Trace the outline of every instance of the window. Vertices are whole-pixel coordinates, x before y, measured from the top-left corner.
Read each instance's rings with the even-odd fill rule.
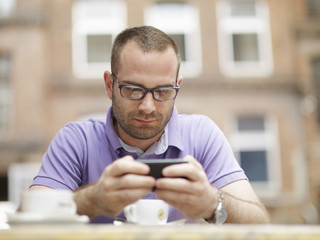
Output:
[[[150,25],[158,28],[170,35],[175,41],[178,47],[181,57],[181,64],[180,73],[185,77],[194,77],[200,74],[202,69],[201,45],[200,34],[200,28],[198,12],[197,8],[190,4],[179,2],[160,2],[152,5],[145,10],[145,21],[146,25]]]
[[[231,143],[234,149],[236,156],[250,181],[257,192],[261,195],[267,195],[269,196],[276,193],[277,188],[280,187],[280,162],[277,135],[277,129],[275,121],[272,117],[260,116],[238,116],[237,118]]]
[[[234,60],[235,62],[248,61],[258,61],[259,59],[258,46],[258,41],[257,34],[233,34],[233,52]]]
[[[73,21],[72,43],[73,71],[76,77],[81,78],[100,78],[105,70],[109,68],[110,70],[110,63],[112,42],[116,35],[126,27],[126,6],[124,2],[119,0],[109,0],[105,1],[99,0],[83,0],[75,2],[72,9]]]
[[[225,75],[233,77],[262,76],[271,74],[273,67],[271,40],[269,24],[268,8],[265,2],[261,0],[228,0],[226,1],[219,1],[217,5],[217,23],[218,37],[219,61],[221,70]]]
[[[306,0],[308,11],[310,16],[320,16],[320,1],[318,0]]]
[[[0,55],[0,136],[3,135],[8,132],[10,120],[11,95],[11,92],[9,84],[10,64],[10,59],[8,55]]]
[[[15,5],[15,0],[1,0],[0,3],[0,19],[1,17],[5,17],[9,16],[12,12]]]
[[[320,58],[319,58],[312,60],[312,66],[314,82],[315,89],[315,93],[317,101],[318,110],[317,121],[318,119],[318,124],[320,124],[320,108],[319,110],[320,104]]]

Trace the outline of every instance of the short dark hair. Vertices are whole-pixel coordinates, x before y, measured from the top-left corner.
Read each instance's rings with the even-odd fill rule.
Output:
[[[141,26],[139,27],[135,27],[126,29],[119,34],[116,38],[113,44],[111,58],[111,71],[115,74],[117,74],[119,70],[119,63],[120,55],[125,45],[130,41],[134,41],[140,48],[142,50],[146,52],[158,51],[162,52],[166,50],[170,47],[173,49],[176,54],[177,58],[177,78],[180,66],[180,57],[178,49],[176,44],[172,38],[162,31],[158,29],[151,26]]]

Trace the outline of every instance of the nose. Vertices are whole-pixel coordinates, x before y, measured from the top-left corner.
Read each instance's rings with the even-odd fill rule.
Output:
[[[141,102],[139,106],[139,110],[143,111],[148,114],[149,114],[156,110],[156,107],[154,103],[155,100],[154,100],[151,92],[148,92],[145,97],[141,100]]]

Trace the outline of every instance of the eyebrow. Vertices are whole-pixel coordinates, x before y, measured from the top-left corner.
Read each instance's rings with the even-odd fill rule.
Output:
[[[147,88],[141,84],[139,84],[133,81],[126,80],[122,80],[122,83],[121,84],[127,85],[131,85],[140,87]],[[160,85],[153,88],[166,87],[175,87],[175,83],[171,84],[168,84]]]

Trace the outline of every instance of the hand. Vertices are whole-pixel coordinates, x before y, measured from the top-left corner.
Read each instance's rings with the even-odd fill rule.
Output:
[[[151,171],[147,165],[134,161],[132,157],[127,156],[113,162],[113,163],[107,166],[97,182],[75,193],[75,197],[78,207],[78,213],[85,214],[92,218],[98,215],[115,216],[121,212],[125,206],[138,200],[150,192],[155,185],[155,178],[146,175]]]
[[[183,159],[187,160],[190,164],[178,164],[169,166],[163,169],[164,178],[158,179],[156,183],[156,194],[158,198],[163,200],[172,206],[180,210],[187,216],[191,218],[207,218],[211,216],[217,204],[217,198],[215,189],[211,186],[203,169],[200,163],[196,161],[193,157],[188,156]]]

